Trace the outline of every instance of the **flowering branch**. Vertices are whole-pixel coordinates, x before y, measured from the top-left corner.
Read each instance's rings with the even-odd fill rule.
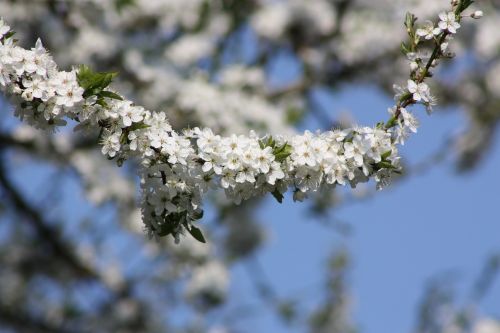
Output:
[[[405,24],[411,41],[401,47],[411,63],[411,74],[406,88],[398,87],[397,104],[390,111],[392,116],[387,123],[379,123],[374,128],[364,127],[313,133],[307,131],[302,135],[282,135],[259,137],[252,131],[248,136],[236,135],[225,137],[214,134],[210,128],[193,128],[179,133],[172,129],[164,113],[148,111],[108,88],[116,73],[98,73],[83,65],[68,72],[60,71],[39,40],[31,51],[16,46],[11,29],[0,20],[0,85],[16,107],[15,116],[38,128],[51,129],[65,125],[68,119],[79,123],[76,129],[82,130],[99,128],[103,154],[120,165],[129,158],[138,158],[141,162],[142,213],[147,232],[153,236],[171,235],[177,239],[186,231],[199,241],[205,242],[204,236],[193,222],[203,217],[202,197],[211,188],[220,188],[237,204],[252,197],[270,193],[281,203],[286,190],[292,189],[294,200],[301,200],[324,186],[349,185],[353,187],[374,178],[378,188],[385,186],[393,174],[400,169],[397,144],[403,144],[409,132],[415,132],[419,122],[405,107],[420,103],[430,109],[435,102],[424,79],[432,76],[430,69],[436,65],[439,59],[452,56],[446,51],[448,42],[460,26],[461,15],[473,1],[452,1],[453,10],[439,15],[440,20],[436,27],[432,22],[421,28],[416,27],[417,18],[408,13]],[[426,41],[432,41],[435,48],[429,57],[420,51]]]

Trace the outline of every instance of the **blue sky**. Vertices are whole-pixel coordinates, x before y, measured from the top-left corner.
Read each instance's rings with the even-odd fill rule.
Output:
[[[350,276],[354,318],[364,333],[392,332],[410,332],[416,319],[416,310],[427,282],[440,275],[450,273],[456,286],[459,304],[466,303],[473,283],[489,256],[500,251],[500,229],[498,211],[500,179],[497,172],[500,164],[500,141],[496,140],[495,148],[477,169],[467,174],[456,174],[452,156],[421,175],[416,175],[378,193],[373,198],[339,209],[333,216],[351,225],[354,233],[347,237],[339,237],[336,232],[316,221],[307,214],[307,204],[293,203],[289,196],[281,206],[270,198],[260,210],[259,216],[272,231],[267,244],[258,257],[264,270],[279,294],[285,296],[302,295],[307,302],[315,302],[322,298],[321,290],[325,274],[325,261],[333,249],[343,247],[350,250],[353,262]],[[458,132],[464,125],[464,114],[459,112],[437,113],[429,117],[423,113],[418,115],[422,123],[418,134],[413,136],[401,150],[403,156],[412,164],[420,162],[434,153],[449,136]],[[334,96],[329,103],[329,110],[350,109],[361,124],[371,124],[384,117],[391,100],[369,87],[347,87]],[[285,326],[264,311],[262,315],[247,319],[256,332],[302,332]],[[483,314],[500,317],[500,283],[496,283],[490,294],[485,298],[480,307]],[[244,271],[236,267],[234,284],[248,284]],[[245,288],[240,286],[238,292],[249,297]]]

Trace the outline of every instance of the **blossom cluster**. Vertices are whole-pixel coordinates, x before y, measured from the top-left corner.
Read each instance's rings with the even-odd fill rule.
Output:
[[[58,71],[55,63],[45,50],[39,39],[33,49],[27,50],[13,45],[13,39],[9,36],[10,28],[0,19],[0,37],[3,41],[0,50],[0,86],[13,95],[17,96],[18,103],[16,113],[20,118],[37,127],[44,127],[52,125],[65,125],[65,117],[73,118],[76,114],[76,107],[84,101],[83,94],[84,90],[77,83],[75,70],[68,72]],[[40,121],[36,118],[42,118],[46,121]]]
[[[418,53],[420,38],[427,38],[415,26],[416,18],[408,16],[406,24],[412,39],[407,56],[412,61],[410,79],[406,88],[399,88],[397,105],[389,111],[392,116],[387,124],[380,123],[373,127],[357,127],[349,129],[312,133],[308,131],[300,135],[281,135],[260,137],[256,134],[223,136],[217,135],[209,128],[194,128],[179,133],[172,128],[164,112],[152,112],[125,99],[108,87],[114,77],[114,73],[96,73],[83,65],[68,72],[60,71],[39,40],[33,49],[27,50],[15,45],[10,29],[0,20],[0,86],[10,96],[20,118],[39,128],[52,128],[66,124],[66,118],[76,121],[79,129],[100,129],[101,152],[121,165],[128,158],[138,158],[141,162],[142,211],[144,224],[151,235],[160,236],[173,235],[176,239],[186,231],[200,241],[205,241],[201,231],[192,223],[202,217],[202,197],[212,188],[222,189],[228,197],[236,203],[270,192],[280,203],[284,193],[291,189],[295,200],[300,200],[324,186],[349,185],[353,187],[372,178],[379,187],[386,185],[394,172],[400,170],[397,143],[403,143],[408,132],[415,132],[419,122],[405,107],[419,102],[429,107],[435,102],[424,80],[430,76],[429,69],[444,54],[443,45],[459,27],[456,13],[440,14],[439,30],[434,52],[428,58]]]

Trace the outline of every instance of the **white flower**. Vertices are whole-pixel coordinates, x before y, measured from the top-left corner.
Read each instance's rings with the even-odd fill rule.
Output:
[[[293,151],[291,157],[295,165],[303,165],[316,166],[317,162],[314,152],[310,146],[310,132],[305,131],[304,136],[295,136],[292,142]]]
[[[121,130],[120,132],[110,133],[105,134],[105,135],[102,141],[102,148],[101,150],[102,154],[107,155],[110,157],[114,157],[120,149],[120,142]]]
[[[0,38],[4,38],[2,37],[7,34],[10,30],[10,26],[6,25],[3,19],[1,17],[0,19]]]
[[[234,185],[235,181],[234,175],[235,177],[235,175],[233,171],[229,169],[225,169],[222,173],[220,181],[221,181],[221,184],[222,188],[226,189]]]
[[[143,113],[144,109],[141,107],[136,107],[131,105],[131,103],[121,103],[121,105],[118,112],[121,117],[122,124],[126,127],[128,127],[132,125],[132,123],[137,123],[143,120]]]
[[[300,166],[296,171],[296,185],[302,192],[313,191],[317,191],[321,183],[322,177],[320,170],[315,170],[306,166]]]
[[[148,196],[148,201],[154,208],[155,214],[158,216],[162,214],[165,209],[168,213],[177,211],[177,207],[172,202],[172,198],[169,192],[163,190],[159,190],[154,193]]]
[[[35,73],[43,77],[45,77],[49,71],[55,70],[55,64],[48,55],[47,52],[43,46],[41,41],[42,40],[38,39],[35,46],[32,50],[34,57],[33,61],[36,66]]]
[[[259,170],[264,173],[266,173],[269,171],[270,165],[274,160],[275,158],[272,152],[272,148],[270,147],[265,147],[265,148],[258,151],[254,160],[252,167]]]
[[[42,99],[42,98],[45,94],[45,92],[44,81],[41,80],[37,78],[33,78],[32,80],[24,79],[23,80],[23,85],[25,89],[23,93],[23,97],[27,100],[31,100],[34,98]]]
[[[170,138],[169,132],[160,130],[161,129],[150,129],[147,134],[150,141],[150,145],[151,147],[160,149],[167,143],[169,136]]]
[[[276,180],[284,179],[285,175],[281,167],[280,163],[276,162],[272,162],[270,166],[270,170],[269,171],[266,175],[266,182],[272,185],[275,185]]]
[[[361,136],[356,135],[351,142],[345,142],[344,147],[345,152],[344,153],[345,157],[354,161],[355,165],[359,167],[364,164],[364,156],[369,148],[366,142],[359,137]]]
[[[443,12],[439,14],[440,22],[438,23],[438,27],[443,31],[447,30],[450,34],[455,34],[460,27],[460,25],[456,20],[456,16],[454,12],[449,12],[447,13]]]
[[[128,134],[128,138],[130,142],[129,144],[129,148],[134,151],[137,150],[138,146],[139,138],[136,132],[134,131],[133,131]]]
[[[329,158],[331,159],[326,160],[323,166],[324,171],[326,176],[326,183],[331,184],[337,183],[341,185],[345,185],[346,174],[347,166],[345,165],[345,161],[340,160],[340,158],[334,157]]]
[[[434,38],[434,36],[438,35],[442,32],[439,28],[435,28],[433,22],[429,21],[423,26],[423,27],[416,30],[416,34],[421,37],[425,38],[426,40],[430,40]]]
[[[206,152],[212,152],[214,147],[218,145],[220,142],[220,136],[218,135],[214,135],[211,129],[207,128],[206,128],[202,130],[197,129],[198,134],[197,135],[197,146],[202,150]]]
[[[239,170],[241,166],[241,162],[239,153],[237,152],[232,152],[227,155],[226,167],[231,170]]]
[[[16,75],[21,76],[26,72],[33,73],[36,69],[36,65],[34,62],[34,58],[33,53],[24,49],[17,47],[13,47],[10,53],[12,67],[15,69]]]
[[[172,129],[168,121],[164,112],[156,112],[152,113],[144,111],[144,123],[149,126],[150,126],[151,131],[153,131],[170,132]]]
[[[409,129],[414,133],[417,133],[417,129],[419,125],[419,123],[415,116],[404,108],[400,108],[401,112],[402,121],[403,125]]]
[[[413,94],[413,99],[418,102],[422,100],[426,102],[430,101],[430,91],[428,85],[425,83],[416,83],[416,82],[412,80],[408,80],[408,91]]]
[[[58,91],[59,97],[58,95],[56,104],[67,107],[72,107],[76,104],[82,101],[83,101],[83,92],[84,92],[83,88],[82,88],[78,86],[66,85],[68,86],[61,87]]]
[[[249,167],[243,167],[238,173],[236,176],[235,181],[238,183],[246,183],[244,182],[254,183],[255,181],[255,172]]]

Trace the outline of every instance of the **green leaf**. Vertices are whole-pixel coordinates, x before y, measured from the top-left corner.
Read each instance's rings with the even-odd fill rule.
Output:
[[[113,99],[119,100],[123,100],[123,98],[119,95],[113,92],[109,91],[103,91],[99,93],[99,96],[108,98]]]
[[[4,40],[6,40],[10,38],[16,34],[16,32],[14,31],[10,31],[6,33],[2,38]]]
[[[112,82],[113,78],[117,76],[117,73],[113,72],[95,72],[89,67],[85,65],[80,65],[77,75],[77,80],[79,84],[84,90],[83,98],[86,98],[94,95],[98,95],[102,93],[107,86]]]
[[[405,55],[411,52],[409,48],[404,41],[403,43],[402,41],[401,46],[401,50],[404,55]]]
[[[276,200],[281,204],[283,201],[284,195],[283,197],[282,193],[277,190],[275,190],[272,192],[271,193]]]
[[[96,104],[100,105],[105,108],[108,108],[109,106],[106,101],[102,98],[99,98],[96,102]]]
[[[383,161],[376,164],[381,168],[392,169],[396,169],[396,167],[391,164],[391,163],[387,161]]]
[[[457,15],[460,14],[468,8],[474,1],[472,0],[461,0],[458,6],[457,7],[456,12],[455,12]]]
[[[144,123],[140,122],[138,123],[134,123],[129,127],[127,128],[131,131],[135,131],[135,130],[148,128],[151,126]]]
[[[386,152],[381,155],[382,160],[387,160],[388,156],[389,158],[392,153],[392,151],[390,150]]]
[[[285,142],[282,146],[276,147],[274,147],[273,152],[276,161],[279,162],[283,162],[287,157],[291,155],[292,151],[292,146]]]
[[[414,30],[414,26],[417,20],[417,17],[411,13],[409,11],[406,15],[405,19],[405,23],[404,23],[407,29],[408,33],[410,33]]]
[[[127,131],[123,131],[120,137],[120,144],[122,144],[122,145],[127,143],[128,139],[128,133]]]
[[[191,228],[187,228],[188,232],[197,240],[202,243],[206,243],[206,241],[200,229],[194,226],[191,226]]]

